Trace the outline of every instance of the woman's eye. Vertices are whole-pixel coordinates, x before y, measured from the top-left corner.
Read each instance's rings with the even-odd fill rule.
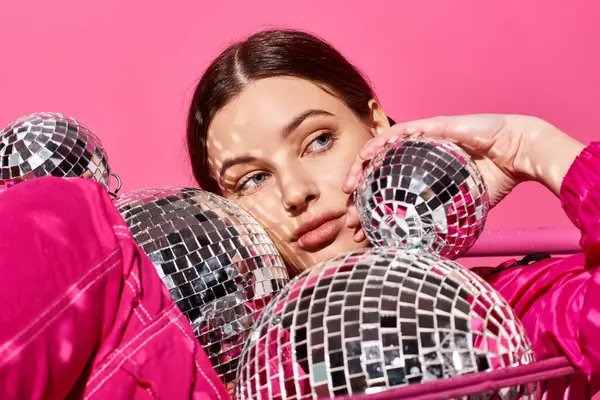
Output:
[[[243,192],[249,191],[257,188],[266,180],[267,176],[265,173],[258,173],[249,177],[242,181],[242,182],[238,187],[238,191]]]
[[[312,152],[318,152],[322,151],[332,144],[332,135],[328,133],[323,133],[314,139],[307,147],[307,151]]]

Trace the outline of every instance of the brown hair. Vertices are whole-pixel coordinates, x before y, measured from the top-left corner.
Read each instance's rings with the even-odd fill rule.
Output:
[[[250,81],[277,76],[291,76],[305,79],[322,86],[341,99],[359,118],[366,119],[370,112],[368,102],[376,96],[364,76],[339,52],[325,41],[311,34],[294,30],[267,30],[254,34],[243,41],[233,44],[220,54],[207,68],[196,87],[188,114],[187,129],[187,145],[194,176],[201,188],[219,194],[219,186],[210,173],[207,151],[206,140],[209,125],[217,112],[241,92]]]

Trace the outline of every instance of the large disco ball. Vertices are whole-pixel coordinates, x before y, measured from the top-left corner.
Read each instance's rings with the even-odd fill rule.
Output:
[[[457,263],[423,251],[379,247],[342,254],[322,263],[294,278],[265,309],[256,324],[241,357],[236,386],[236,399],[305,399],[382,391],[391,388],[530,363],[535,361],[531,345],[522,325],[502,296],[483,280]],[[533,393],[534,386],[512,388],[497,394],[503,400]]]
[[[411,138],[397,141],[383,148],[371,161],[366,168],[355,193],[357,207],[363,229],[373,246],[393,246],[407,248],[426,248],[442,256],[452,259],[457,258],[471,247],[482,233],[489,208],[488,193],[481,173],[467,153],[449,141],[425,138]]]
[[[23,181],[48,175],[60,177],[83,177],[95,180],[101,183],[108,189],[111,172],[106,153],[99,138],[83,124],[71,117],[53,112],[42,112],[28,115],[20,118],[6,126],[0,133],[0,190],[4,189]]]
[[[246,212],[230,201],[211,193],[194,188],[164,187],[135,190],[121,195],[114,203],[129,227],[136,241],[152,261],[175,302],[190,320],[196,336],[203,345],[217,372],[226,384],[234,380],[238,357],[252,325],[265,304],[290,281],[283,260],[261,225]]]

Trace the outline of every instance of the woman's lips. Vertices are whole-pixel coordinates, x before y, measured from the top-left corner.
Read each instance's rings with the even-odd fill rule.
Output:
[[[299,226],[292,236],[292,242],[295,241],[300,248],[307,251],[317,251],[331,244],[336,238],[343,225],[341,219],[346,213],[325,213],[310,219]]]

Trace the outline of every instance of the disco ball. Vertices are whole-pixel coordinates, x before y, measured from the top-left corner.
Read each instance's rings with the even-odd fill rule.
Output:
[[[135,190],[121,195],[114,203],[129,227],[136,241],[152,261],[174,300],[190,321],[196,335],[224,383],[228,385],[234,378],[239,354],[255,319],[268,301],[290,281],[282,259],[261,225],[246,212],[228,200],[203,190],[191,188],[165,187]]]
[[[105,151],[99,138],[84,125],[73,118],[55,112],[43,112],[28,115],[20,118],[6,126],[0,133],[0,190],[4,189],[23,181],[48,175],[60,177],[84,177],[100,182],[108,189],[111,172]]]
[[[521,323],[503,297],[481,278],[454,262],[424,251],[379,247],[341,254],[317,265],[293,279],[266,307],[256,323],[249,340],[241,355],[236,386],[236,399],[304,399],[383,391],[391,388],[530,363],[535,360],[530,342]],[[509,399],[534,393],[533,384],[495,393],[493,398]]]
[[[477,166],[462,149],[448,141],[424,138],[412,138],[398,141],[385,147],[371,161],[365,170],[355,193],[356,203],[363,229],[373,246],[391,246],[407,248],[426,248],[446,258],[455,259],[468,250],[475,242],[483,231],[489,208],[488,193],[482,176]]]

